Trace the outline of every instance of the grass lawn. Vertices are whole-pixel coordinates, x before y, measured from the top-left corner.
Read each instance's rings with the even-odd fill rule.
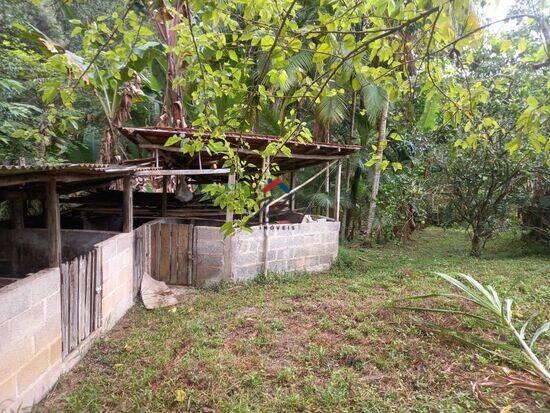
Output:
[[[202,291],[194,302],[176,308],[148,311],[137,304],[111,333],[97,343],[79,365],[63,378],[38,410],[45,411],[89,411],[296,412],[475,411],[511,406],[513,411],[541,411],[550,405],[541,395],[528,394],[520,390],[484,389],[485,405],[473,396],[472,383],[502,372],[504,365],[491,355],[483,354],[437,334],[421,330],[411,317],[421,316],[448,326],[476,331],[480,324],[445,315],[418,315],[388,307],[390,300],[411,295],[447,291],[449,287],[434,275],[434,271],[471,273],[484,283],[490,283],[503,295],[510,294],[515,300],[518,318],[525,319],[535,310],[542,313],[538,320],[550,317],[550,252],[541,248],[530,248],[510,236],[503,236],[490,243],[483,259],[468,258],[468,243],[465,233],[430,228],[419,233],[405,246],[390,244],[370,249],[355,247],[342,248],[338,262],[330,273],[282,278],[268,277],[246,285],[229,285]]]

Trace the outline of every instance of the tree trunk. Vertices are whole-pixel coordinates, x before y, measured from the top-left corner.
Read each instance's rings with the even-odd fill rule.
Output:
[[[474,233],[471,240],[471,250],[470,255],[474,257],[479,258],[481,255],[481,239],[479,235],[475,232]]]
[[[355,119],[357,96],[358,93],[354,92],[352,98],[351,120],[350,125],[348,144],[353,143],[353,136],[355,128]],[[350,185],[351,167],[351,163],[348,157],[345,161],[344,186],[344,192],[346,195],[349,194]],[[345,205],[342,211],[342,215],[340,231],[340,237],[345,239],[346,235],[346,226],[348,213],[348,209]]]
[[[174,85],[174,81],[184,68],[184,63],[177,55],[174,50],[177,44],[177,33],[175,29],[182,22],[182,18],[187,18],[191,11],[187,9],[185,1],[177,0],[173,4],[173,8],[174,12],[162,2],[160,4],[156,2],[147,2],[148,6],[148,11],[160,38],[168,48],[166,56],[167,60],[166,83],[166,91],[160,117],[159,126],[186,127],[185,110],[183,104],[183,93],[181,87]]]
[[[383,153],[386,142],[386,125],[389,106],[389,101],[386,100],[379,118],[378,127],[376,156],[377,160],[375,164],[373,182],[370,202],[367,221],[366,236],[367,240],[370,239],[375,216],[377,197],[380,183],[381,167],[383,159]]]
[[[351,183],[350,192],[349,196],[351,201],[352,209],[348,212],[346,226],[347,239],[351,240],[355,237],[351,228],[354,223],[354,219],[358,216],[360,216],[360,211],[355,211],[358,201],[359,188],[361,183],[361,178],[362,172],[358,165],[356,166]],[[354,214],[353,212],[357,212]]]
[[[346,197],[349,193],[350,187],[350,183],[351,167],[349,159],[345,159],[344,182],[344,193]],[[346,234],[346,227],[348,218],[348,208],[344,205],[342,209],[342,214],[340,230],[340,237],[345,240]]]
[[[100,150],[96,162],[102,164],[108,164],[113,163],[115,148],[115,138],[110,126],[107,126],[104,130],[101,142]]]

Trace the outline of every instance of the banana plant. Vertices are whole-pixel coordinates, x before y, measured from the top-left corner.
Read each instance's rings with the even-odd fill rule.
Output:
[[[164,93],[162,85],[164,81],[163,75],[166,71],[165,46],[154,40],[154,33],[142,24],[137,14],[129,6],[122,16],[101,17],[95,22],[87,24],[75,19],[71,20],[74,35],[82,36],[83,49],[77,54],[56,43],[37,28],[29,24],[14,24],[22,39],[38,49],[47,59],[46,65],[54,72],[61,76],[47,81],[42,88],[42,100],[48,104],[59,98],[63,106],[70,107],[76,101],[77,87],[92,90],[105,117],[105,126],[102,134],[100,155],[98,161],[105,163],[112,163],[115,153],[124,150],[117,139],[118,133],[117,127],[121,126],[129,119],[132,104],[150,97],[142,91],[143,87],[151,92],[152,99]]]
[[[456,314],[474,318],[492,326],[500,327],[508,331],[511,339],[521,351],[523,358],[535,371],[538,376],[546,383],[550,385],[550,374],[547,367],[535,353],[535,346],[539,339],[550,330],[550,322],[546,321],[536,329],[529,339],[527,335],[527,329],[534,319],[536,314],[532,316],[518,328],[519,324],[513,319],[513,300],[509,298],[502,299],[494,288],[490,285],[483,285],[472,276],[465,274],[458,274],[457,278],[438,272],[437,275],[460,291],[460,294],[432,294],[409,297],[404,300],[415,300],[436,297],[444,297],[448,299],[461,301],[465,300],[479,307],[484,311],[484,316],[452,308],[444,308],[401,306],[393,306],[397,308],[422,312],[431,312]],[[446,329],[435,327],[439,331],[445,331],[464,342],[475,345],[486,350],[480,343],[488,344],[505,349],[511,349],[508,345],[501,346],[501,342],[495,341],[491,342]]]

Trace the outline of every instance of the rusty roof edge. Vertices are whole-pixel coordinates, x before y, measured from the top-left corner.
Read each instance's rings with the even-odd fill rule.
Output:
[[[157,127],[120,127],[119,129],[121,133],[128,137],[132,137],[137,134],[138,134],[145,138],[148,134],[152,136],[160,136],[184,133],[194,134],[201,133],[207,136],[208,132],[201,132],[194,128]],[[298,142],[293,140],[288,142],[289,144],[293,144],[309,146],[318,146],[348,149],[357,151],[363,148],[359,145],[349,144],[344,144],[333,142],[321,142],[317,141],[309,142]],[[269,140],[273,141],[281,139],[281,137],[273,135],[259,134],[247,132],[242,132],[230,131],[225,134],[230,137]]]
[[[46,173],[48,174],[65,173],[70,173],[93,174],[97,173],[114,174],[130,174],[137,171],[150,170],[155,170],[160,168],[138,165],[99,164],[82,164],[68,163],[66,164],[26,165],[25,166],[13,165],[0,165],[0,176],[11,176],[21,174]]]

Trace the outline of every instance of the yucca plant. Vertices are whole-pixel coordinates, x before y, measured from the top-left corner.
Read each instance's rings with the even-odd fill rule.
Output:
[[[535,346],[540,337],[550,329],[550,322],[546,321],[532,334],[529,341],[526,335],[528,326],[536,316],[531,317],[518,328],[513,318],[513,300],[509,298],[501,299],[495,289],[490,285],[484,286],[470,275],[461,274],[456,278],[444,273],[435,273],[440,277],[458,289],[460,294],[430,294],[405,298],[405,300],[415,300],[436,297],[443,297],[453,300],[465,300],[483,309],[483,314],[476,314],[454,308],[439,308],[404,306],[393,306],[402,309],[425,312],[450,313],[474,318],[495,327],[500,327],[509,333],[511,341],[516,344],[515,348],[519,348],[525,362],[534,369],[536,374],[546,383],[550,385],[550,374],[547,367],[535,353]],[[509,360],[510,358],[491,351],[490,347],[506,350],[513,350],[515,346],[495,340],[487,340],[468,334],[432,325],[433,329],[447,334],[461,341],[498,355]]]

